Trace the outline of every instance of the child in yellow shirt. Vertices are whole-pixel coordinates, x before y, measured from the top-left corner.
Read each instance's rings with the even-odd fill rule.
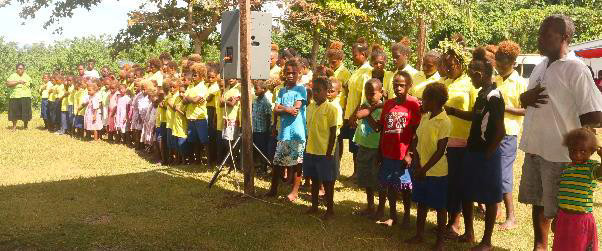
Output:
[[[324,185],[325,193],[325,198],[327,210],[322,218],[326,220],[334,216],[333,200],[334,190],[334,184],[340,172],[336,167],[334,150],[336,141],[339,116],[337,107],[333,103],[328,101],[327,98],[331,83],[329,79],[324,77],[319,77],[313,81],[312,93],[314,102],[307,107],[307,145],[303,159],[303,172],[306,177],[310,177],[312,186],[311,189],[311,207],[307,213],[313,214],[318,212],[320,183]]]
[[[208,125],[208,120],[207,97],[208,91],[204,81],[206,80],[207,70],[205,64],[200,63],[196,63],[191,66],[192,73],[191,86],[184,94],[183,99],[183,103],[186,107],[186,115],[188,126],[187,139],[192,151],[191,158],[196,157],[196,162],[200,163],[204,154],[202,152],[208,148],[207,143],[209,142]]]
[[[187,133],[188,129],[188,125],[186,117],[186,106],[183,102],[183,96],[186,90],[186,88],[178,83],[178,81],[173,81],[171,89],[175,94],[173,99],[173,103],[169,103],[174,112],[172,119],[172,150],[175,162],[173,163],[176,165],[182,164],[184,156],[189,152],[186,146]]]

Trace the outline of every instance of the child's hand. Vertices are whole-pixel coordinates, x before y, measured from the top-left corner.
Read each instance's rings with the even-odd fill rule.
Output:
[[[413,178],[417,179],[421,179],[425,177],[426,173],[426,169],[421,167],[419,164],[418,167],[415,169]]]

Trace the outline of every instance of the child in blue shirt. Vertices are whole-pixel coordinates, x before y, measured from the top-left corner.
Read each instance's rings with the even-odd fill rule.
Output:
[[[284,67],[285,83],[285,87],[280,90],[275,105],[274,112],[280,120],[280,128],[276,150],[273,160],[274,170],[272,173],[272,178],[270,190],[266,196],[273,197],[277,195],[277,190],[279,181],[283,176],[284,171],[288,172],[287,177],[293,179],[292,192],[287,196],[290,201],[296,200],[298,196],[298,191],[301,180],[303,157],[305,146],[306,135],[305,120],[305,109],[307,105],[307,93],[305,87],[297,85],[298,80],[299,82],[300,63],[293,59],[286,62]],[[274,126],[273,130],[277,129]]]
[[[253,142],[264,156],[268,156],[267,149],[268,151],[268,143],[270,135],[270,129],[272,109],[271,101],[265,95],[267,89],[265,81],[259,80],[254,83],[255,93],[256,97],[253,101],[252,108],[252,120]],[[260,170],[267,172],[265,164],[261,156],[256,156],[256,163],[262,163],[260,169]]]

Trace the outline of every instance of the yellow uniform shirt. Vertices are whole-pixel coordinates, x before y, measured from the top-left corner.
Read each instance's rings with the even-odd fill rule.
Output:
[[[276,99],[277,99],[279,91],[283,88],[283,84],[280,84],[274,88],[274,92],[272,98],[272,107],[275,108]],[[274,113],[272,113],[272,125],[276,124],[276,127],[279,131],[280,127],[280,121],[278,118],[276,121]]]
[[[364,86],[367,81],[371,78],[371,74],[372,68],[369,63],[370,62],[365,62],[362,66],[355,71],[353,73],[350,77],[347,85],[348,91],[345,110],[345,114],[344,119],[348,119],[355,111],[357,107],[361,104],[364,96]]]
[[[519,75],[517,71],[515,71],[505,80],[500,76],[495,76],[495,84],[497,85],[497,89],[501,92],[504,100],[505,105],[514,108],[520,108],[520,95],[526,91],[527,84],[527,80],[523,78]],[[508,113],[504,113],[504,121],[506,133],[508,135],[518,135],[521,130],[523,122],[523,116],[519,116]]]
[[[222,93],[221,89],[217,91],[214,98],[216,101],[216,130],[221,131],[223,130],[223,125],[224,127],[223,120],[223,114],[224,106],[225,105],[221,104],[220,99],[222,95]]]
[[[425,88],[430,84],[440,80],[440,76],[437,72],[429,77],[427,77],[425,73],[423,71],[419,71],[414,76],[413,80],[413,84],[408,93],[413,96],[419,99],[422,99],[423,93]]]
[[[203,98],[203,102],[195,103],[190,103],[187,105],[185,110],[186,114],[186,118],[190,120],[198,120],[207,119],[207,104],[206,100],[208,95],[208,91],[206,86],[204,82],[200,82],[200,83],[185,92],[185,96],[190,98],[194,98],[200,96]]]
[[[67,103],[68,101],[67,105],[70,106],[74,105],[75,88],[72,84],[68,89],[69,93],[69,95],[67,97]]]
[[[336,106],[330,102],[326,101],[319,105],[319,106],[314,102],[310,104],[307,109],[306,116],[307,129],[308,135],[306,149],[306,153],[317,155],[326,155],[330,133],[330,127],[337,127],[338,117],[339,115]],[[334,154],[334,145],[331,153]]]
[[[173,125],[173,118],[175,114],[175,110],[173,108],[172,109],[170,104],[175,104],[175,99],[179,96],[179,92],[174,93],[176,94],[169,93],[165,98],[166,99],[165,108],[164,120],[166,123],[166,128],[172,129]]]
[[[56,84],[52,84],[48,90],[49,94],[48,95],[48,101],[50,102],[54,102],[56,99],[56,94],[55,92],[57,84],[56,86]]]
[[[49,97],[49,91],[52,87],[53,86],[52,82],[48,81],[47,83],[42,85],[40,89],[42,90],[41,93],[41,98],[44,99],[48,99]]]
[[[83,116],[85,112],[85,108],[80,110],[81,106],[82,106],[83,100],[87,91],[88,90],[81,89],[79,90],[75,90],[74,99],[74,112],[76,116]]]
[[[176,137],[182,138],[186,138],[188,129],[187,120],[185,115],[178,113],[174,108],[174,113],[172,117],[172,135]],[[184,111],[185,107],[183,103],[183,100],[182,96],[178,95],[174,95],[174,106],[178,109],[182,111]]]
[[[57,98],[61,98],[61,112],[67,112],[68,99],[68,95],[66,95],[68,87],[64,86],[66,85],[61,85],[58,89],[58,91]]]
[[[212,95],[213,95],[213,99],[211,101],[207,102],[207,107],[215,107],[219,105],[218,103],[218,99],[216,93],[220,91],[219,84],[217,83],[209,83],[207,87],[207,92],[208,92],[207,96]]]
[[[467,75],[463,75],[455,80],[447,79],[445,83],[448,89],[449,98],[446,104],[447,106],[466,111],[472,111],[478,92],[474,87],[470,79]],[[468,139],[471,125],[471,121],[461,119],[454,116],[450,116],[450,120],[452,125],[452,129],[450,134],[450,138],[460,139],[464,140]]]
[[[161,123],[165,123],[165,115],[166,111],[165,107],[162,107],[158,106],[157,109],[157,114],[155,126],[158,127],[162,126],[161,125]],[[164,103],[164,101],[160,102],[163,103]]]
[[[240,102],[237,102],[235,106],[232,107],[226,106],[224,111],[223,109],[223,118],[230,120],[235,120],[237,119],[240,106]],[[241,95],[240,90],[236,87],[238,86],[233,86],[228,90],[224,92],[223,99],[224,101],[228,101],[229,98],[234,97],[240,97]]]
[[[18,84],[11,88],[9,88],[10,92],[10,94],[9,98],[16,98],[31,97],[31,92],[30,88],[31,82],[32,79],[25,73],[24,72],[21,76],[16,73],[12,73],[7,80],[8,81],[22,81],[25,83],[23,84]]]
[[[344,107],[346,106],[347,94],[347,89],[346,87],[348,83],[348,81],[352,74],[351,73],[344,65],[342,62],[341,64],[334,72],[333,77],[340,81],[342,86],[338,96],[340,104],[340,107]],[[343,116],[343,114],[340,115]]]
[[[280,67],[276,64],[273,68],[270,69],[269,74],[269,78],[272,79],[279,79],[282,68]]]
[[[431,113],[427,113],[422,116],[421,120],[416,132],[418,139],[416,149],[420,158],[420,163],[423,167],[437,151],[437,144],[439,140],[449,137],[452,125],[450,119],[444,110],[439,114],[431,119]],[[426,176],[437,176],[435,177],[446,176],[448,173],[448,165],[445,153],[441,158],[432,168],[427,171]]]
[[[386,70],[383,79],[383,84],[382,82],[384,93],[387,97],[387,99],[392,99],[396,97],[394,92],[393,85],[393,79],[395,75],[395,72],[387,71]]]
[[[418,72],[418,70],[417,70],[408,64],[406,64],[406,65],[402,71],[405,71],[410,74],[410,75],[413,79],[414,77]]]
[[[152,75],[146,79],[150,81],[155,80],[157,82],[157,86],[162,88],[163,84],[164,77],[161,71],[158,71]]]

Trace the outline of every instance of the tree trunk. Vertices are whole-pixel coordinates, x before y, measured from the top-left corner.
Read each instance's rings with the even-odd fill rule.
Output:
[[[422,69],[423,58],[424,58],[426,46],[426,24],[424,18],[423,19],[422,17],[418,19],[418,34],[417,55],[417,63],[416,68],[420,70]]]
[[[198,36],[194,36],[193,41],[193,43],[194,53],[203,55],[202,54],[202,51],[204,40],[203,40]]]
[[[311,68],[313,69],[316,67],[317,63],[319,50],[320,46],[319,41],[320,43],[320,33],[318,28],[316,27],[313,32],[311,55]]]

